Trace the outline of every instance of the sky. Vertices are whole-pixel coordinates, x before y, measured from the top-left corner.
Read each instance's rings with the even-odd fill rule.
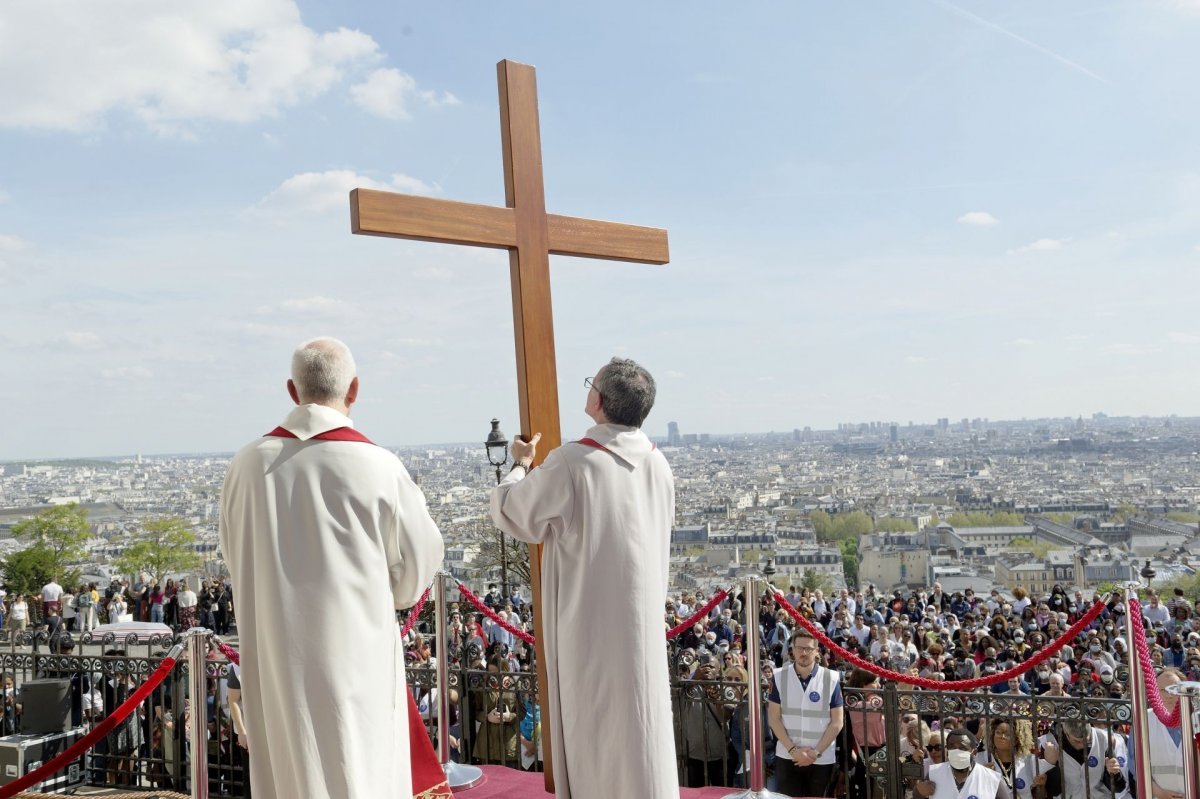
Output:
[[[504,204],[495,64],[504,57],[537,66],[547,211],[669,229],[671,264],[655,266],[553,257],[551,267],[563,438],[586,431],[584,379],[612,356],[635,358],[656,376],[659,396],[646,430],[723,433],[833,427],[840,422],[1200,413],[1200,110],[1194,86],[1200,67],[1200,0],[904,0],[846,3],[437,3],[283,0],[8,0],[0,5],[0,451],[0,460],[233,450],[280,422],[290,406],[285,387],[292,348],[313,335],[336,335],[354,350],[362,384],[355,424],[383,445],[484,441],[493,415],[510,436],[519,428],[507,256],[500,251],[351,235],[347,192],[358,185],[491,205]]]

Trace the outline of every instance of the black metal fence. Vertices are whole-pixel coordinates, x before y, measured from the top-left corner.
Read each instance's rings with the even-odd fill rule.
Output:
[[[208,734],[201,746],[208,760],[210,794],[216,796],[248,796],[248,777],[241,748],[237,747],[228,708],[228,662],[213,649],[207,664],[206,696],[198,704],[188,694],[188,664],[180,660],[167,678],[143,701],[138,710],[97,743],[80,764],[86,784],[189,792],[189,765],[193,750],[189,725],[192,712],[205,712]],[[70,727],[86,734],[131,695],[153,673],[177,639],[173,634],[143,638],[84,633],[49,636],[43,630],[0,633],[0,679],[6,686],[0,731],[4,736],[22,732],[21,686],[29,680],[62,679],[70,681]]]
[[[856,799],[903,798],[928,765],[941,759],[939,731],[966,726],[988,748],[991,735],[1005,727],[1018,748],[1029,751],[1063,719],[1083,719],[1121,735],[1130,719],[1130,704],[1124,699],[994,693],[987,689],[964,693],[913,689],[887,682],[881,687],[843,688],[845,724],[837,745],[837,763],[831,795]],[[88,784],[187,791],[192,744],[188,724],[192,712],[205,712],[209,732],[202,748],[208,761],[210,795],[249,797],[246,762],[235,740],[227,699],[228,663],[214,649],[206,666],[208,676],[202,708],[188,696],[187,664],[182,661],[132,716],[101,741],[80,763]],[[43,633],[11,631],[0,634],[0,670],[6,691],[0,733],[20,731],[20,687],[28,679],[57,678],[71,680],[72,725],[88,732],[151,675],[176,639],[173,635],[143,640],[86,634],[50,639]],[[541,724],[533,672],[512,670],[474,643],[449,652],[450,760],[540,771]],[[744,673],[690,650],[671,652],[671,690],[680,785],[748,787],[748,693]],[[408,682],[435,747],[439,724],[435,668],[416,663],[408,668]],[[766,786],[771,789],[775,741],[768,724],[762,732]],[[765,720],[770,669],[763,669],[757,692]]]

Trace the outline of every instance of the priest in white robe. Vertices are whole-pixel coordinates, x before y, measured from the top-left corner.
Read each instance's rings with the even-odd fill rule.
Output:
[[[222,494],[219,537],[238,597],[238,624],[242,658],[242,699],[251,765],[251,786],[256,799],[372,799],[412,796],[403,651],[394,610],[412,606],[435,575],[443,556],[443,539],[427,510],[424,497],[396,456],[358,434],[347,414],[358,395],[358,380],[350,351],[335,339],[314,339],[295,350],[288,390],[296,406],[279,427],[238,451],[231,463]]]
[[[530,471],[540,433],[529,444],[516,439],[511,447],[517,465],[491,496],[491,517],[498,529],[523,541],[543,544],[541,618],[549,681],[541,698],[551,737],[553,776],[559,799],[634,797],[641,799],[676,799],[679,795],[663,614],[667,596],[670,533],[674,520],[674,485],[669,463],[640,429],[654,402],[655,384],[650,374],[632,360],[614,359],[586,382],[589,389],[584,411],[597,423],[581,441],[569,443],[551,452],[540,466]]]

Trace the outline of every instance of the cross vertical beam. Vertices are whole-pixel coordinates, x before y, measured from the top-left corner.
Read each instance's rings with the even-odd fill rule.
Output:
[[[515,210],[515,246],[509,250],[521,430],[527,441],[536,431],[542,434],[537,462],[562,443],[558,398],[549,270],[549,241],[544,193],[535,71],[532,66],[504,60],[497,64],[505,185],[506,206]],[[541,624],[536,624],[535,664],[540,704],[545,707],[548,679],[546,654]],[[541,578],[542,546],[529,544],[532,601],[536,615],[543,613]],[[555,792],[549,736],[542,736],[545,791]]]

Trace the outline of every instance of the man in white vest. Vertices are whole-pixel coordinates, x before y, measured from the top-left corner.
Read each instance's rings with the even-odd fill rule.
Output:
[[[341,341],[323,338],[303,343],[293,355],[288,391],[296,406],[279,426],[241,449],[232,459],[222,494],[219,533],[221,547],[238,593],[238,622],[242,660],[242,698],[253,795],[258,799],[371,799],[412,796],[408,716],[403,651],[395,609],[411,607],[431,581],[443,557],[443,539],[427,510],[424,497],[394,454],[374,444],[354,428],[348,415],[360,387],[351,353]]]
[[[1047,776],[1046,788],[1049,796],[1060,796],[1064,799],[1129,799],[1129,787],[1125,772],[1128,765],[1127,751],[1123,737],[1099,727],[1093,727],[1083,719],[1068,719],[1061,722],[1058,737],[1048,734],[1040,739],[1046,761],[1053,766]]]
[[[792,661],[775,670],[768,706],[768,722],[777,739],[775,766],[777,778],[776,790],[791,796],[809,797],[830,796],[837,763],[834,744],[843,726],[843,701],[839,672],[818,665],[819,645],[807,629],[799,626],[790,640]]]
[[[1183,767],[1182,735],[1179,727],[1169,728],[1160,721],[1151,709],[1148,713],[1148,731],[1150,744],[1151,786],[1153,799],[1183,799],[1185,785]],[[1174,668],[1166,668],[1156,677],[1163,705],[1172,713],[1178,701],[1177,697],[1167,692],[1166,688],[1184,681],[1183,674]],[[1131,774],[1133,764],[1131,759]]]

